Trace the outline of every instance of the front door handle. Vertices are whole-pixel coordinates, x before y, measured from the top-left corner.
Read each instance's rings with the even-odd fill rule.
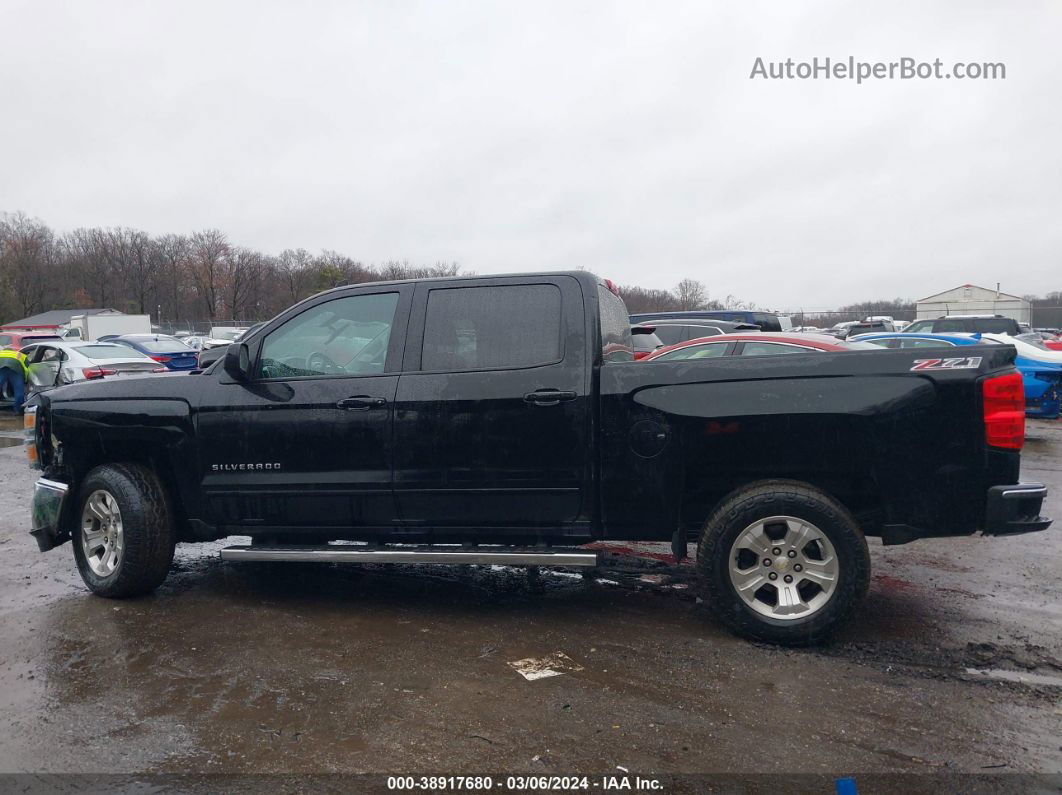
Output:
[[[563,401],[571,401],[576,399],[577,395],[575,391],[562,391],[551,389],[545,389],[525,394],[524,401],[535,405],[546,406],[555,405]]]
[[[336,404],[337,408],[345,410],[362,411],[385,406],[387,402],[386,398],[363,395],[359,395],[340,400]]]

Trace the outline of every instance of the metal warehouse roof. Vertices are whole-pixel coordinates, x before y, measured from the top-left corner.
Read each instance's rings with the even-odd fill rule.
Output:
[[[937,301],[956,301],[963,300],[958,296],[970,290],[970,300],[996,300],[1005,301],[1010,300],[1023,301],[1022,297],[1004,293],[998,290],[970,284],[963,284],[942,292],[918,299],[917,303],[923,303]],[[978,292],[974,298],[974,291]]]
[[[4,324],[1,328],[8,329],[26,328],[57,327],[67,323],[75,316],[82,315],[95,315],[104,313],[115,314],[123,314],[116,310],[108,308],[85,308],[83,309],[59,309],[51,310]]]

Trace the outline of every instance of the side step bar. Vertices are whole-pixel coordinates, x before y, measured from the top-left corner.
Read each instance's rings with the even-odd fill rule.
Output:
[[[229,561],[268,561],[354,563],[392,563],[538,566],[593,567],[598,564],[597,552],[573,549],[544,550],[512,548],[476,548],[458,547],[448,550],[439,547],[395,548],[349,546],[340,545],[306,546],[231,546],[221,550],[221,559]]]

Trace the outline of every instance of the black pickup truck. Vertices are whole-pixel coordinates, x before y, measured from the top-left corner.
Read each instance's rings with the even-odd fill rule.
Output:
[[[78,568],[89,589],[102,596],[121,597],[150,592],[166,578],[176,544],[250,535],[253,543],[221,551],[230,560],[347,561],[593,566],[597,556],[582,545],[599,540],[670,540],[678,558],[697,540],[697,565],[709,608],[732,629],[749,636],[784,643],[814,643],[850,615],[868,589],[867,536],[892,544],[933,536],[1038,532],[1051,523],[1040,515],[1044,486],[1018,482],[1024,418],[1022,387],[1010,346],[968,346],[959,358],[920,349],[809,353],[654,363],[633,362],[628,313],[609,283],[583,272],[374,283],[333,289],[288,309],[202,372],[165,374],[65,386],[35,397],[27,416],[28,452],[43,472],[35,490],[32,532],[43,552],[71,539]]]

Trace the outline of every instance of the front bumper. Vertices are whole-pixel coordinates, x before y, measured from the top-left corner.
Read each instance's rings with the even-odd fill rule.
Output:
[[[1047,493],[1047,487],[1038,483],[1021,483],[1023,484],[993,486],[988,489],[984,531],[985,535],[1008,535],[1046,530],[1052,520],[1040,515],[1043,501]]]
[[[50,550],[67,539],[67,535],[60,527],[60,519],[69,490],[68,484],[42,478],[36,481],[32,503],[32,528],[30,532],[36,540],[41,552]]]

